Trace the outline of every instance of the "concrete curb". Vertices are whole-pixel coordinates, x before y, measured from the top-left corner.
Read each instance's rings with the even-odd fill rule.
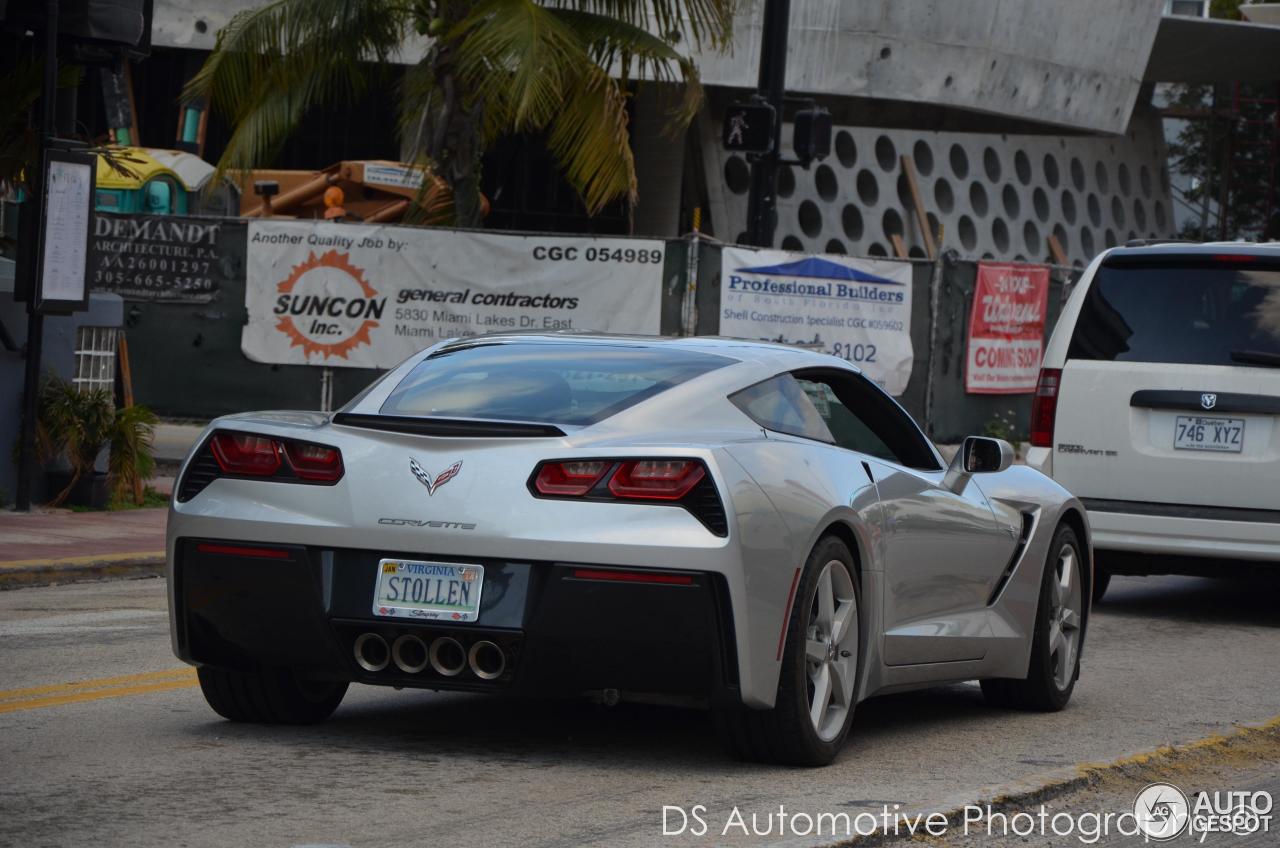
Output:
[[[164,551],[146,551],[119,554],[99,555],[47,560],[30,560],[0,563],[0,591],[13,589],[115,579],[134,579],[164,575],[166,559]]]
[[[977,799],[963,803],[955,799],[900,812],[905,816],[943,814],[954,828],[962,820],[966,805],[989,806],[993,812],[1014,812],[1032,804],[1040,804],[1086,787],[1095,786],[1111,778],[1144,777],[1152,781],[1169,779],[1167,773],[1223,760],[1234,755],[1245,759],[1274,760],[1280,751],[1280,715],[1259,724],[1238,724],[1235,731],[1128,755],[1107,763],[1083,763],[1030,777],[999,788],[991,787],[979,790]],[[861,848],[921,841],[920,835],[877,833],[829,843],[827,848]]]

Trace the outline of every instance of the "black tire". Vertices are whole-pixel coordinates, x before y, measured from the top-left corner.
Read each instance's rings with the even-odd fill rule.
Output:
[[[1034,711],[1060,711],[1069,701],[1079,674],[1079,657],[1083,639],[1085,608],[1081,608],[1080,637],[1072,662],[1073,667],[1064,688],[1059,686],[1055,678],[1055,665],[1050,646],[1050,617],[1053,606],[1053,586],[1059,556],[1065,546],[1071,546],[1078,566],[1077,579],[1081,578],[1086,561],[1082,558],[1080,544],[1073,529],[1062,524],[1055,532],[1043,572],[1027,678],[1020,679],[987,679],[980,681],[985,700],[993,706]]]
[[[1092,604],[1100,604],[1111,582],[1112,575],[1110,571],[1095,562],[1093,582],[1091,593]]]
[[[839,733],[828,741],[820,738],[809,717],[808,675],[805,658],[805,630],[821,572],[828,562],[839,561],[848,572],[861,625],[861,590],[852,555],[846,545],[836,537],[824,537],[814,548],[804,566],[788,624],[775,708],[768,710],[755,710],[737,706],[715,709],[714,718],[721,740],[733,756],[746,761],[809,767],[827,765],[837,756],[845,742],[852,722],[855,705],[851,703]],[[854,667],[854,697],[861,668],[860,653]],[[859,633],[859,650],[863,641]]]
[[[343,682],[311,681],[299,679],[290,669],[268,669],[258,672],[246,672],[206,667],[198,668],[198,679],[206,701],[220,715],[230,721],[269,724],[310,724],[325,720],[335,711],[345,694],[349,684]]]

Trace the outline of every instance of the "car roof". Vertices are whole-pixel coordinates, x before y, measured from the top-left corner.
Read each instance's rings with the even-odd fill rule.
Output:
[[[1188,243],[1184,242],[1158,242],[1147,244],[1135,244],[1114,248],[1107,252],[1106,257],[1129,258],[1147,257],[1160,258],[1184,256],[1193,257],[1217,256],[1225,254],[1239,256],[1253,256],[1269,259],[1280,259],[1280,243],[1273,242],[1269,243],[1241,242],[1227,242]]]
[[[631,335],[576,331],[536,334],[504,332],[468,337],[447,341],[432,352],[439,353],[484,344],[541,344],[632,345],[638,347],[660,347],[725,356],[736,360],[781,366],[786,369],[838,366],[857,371],[856,367],[832,355],[795,346],[771,342],[746,340],[717,336],[696,336],[686,337]]]

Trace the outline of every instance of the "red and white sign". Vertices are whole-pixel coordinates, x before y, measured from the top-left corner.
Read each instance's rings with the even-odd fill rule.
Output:
[[[1047,266],[989,263],[979,263],[969,327],[965,377],[965,392],[977,394],[1007,394],[1030,393],[1034,391],[1042,357],[1049,284],[1049,270]]]

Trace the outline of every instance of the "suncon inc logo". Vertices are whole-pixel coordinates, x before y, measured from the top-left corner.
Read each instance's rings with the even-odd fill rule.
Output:
[[[316,354],[344,358],[359,344],[371,344],[370,330],[378,326],[387,301],[367,281],[362,270],[350,263],[349,254],[331,250],[319,255],[311,252],[306,261],[294,266],[288,278],[277,285],[278,296],[273,312],[279,317],[275,328],[290,338],[290,346],[301,346],[305,355]]]

